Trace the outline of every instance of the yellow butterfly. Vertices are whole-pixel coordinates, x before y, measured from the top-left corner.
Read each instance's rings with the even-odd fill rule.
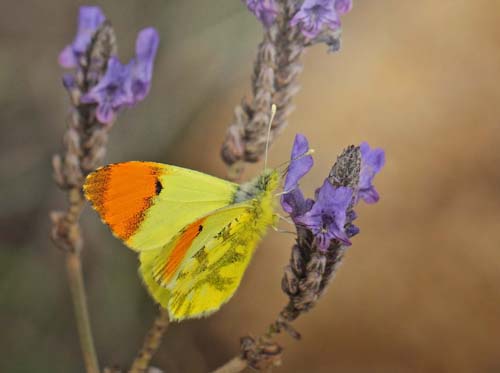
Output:
[[[151,295],[160,305],[168,310],[171,320],[181,320],[209,315],[217,310],[232,297],[238,287],[255,249],[268,227],[276,221],[274,210],[274,193],[281,178],[277,170],[267,170],[249,182],[240,185],[192,170],[158,163],[133,161],[105,166],[88,175],[84,187],[85,196],[114,234],[129,247],[139,253],[141,275]]]

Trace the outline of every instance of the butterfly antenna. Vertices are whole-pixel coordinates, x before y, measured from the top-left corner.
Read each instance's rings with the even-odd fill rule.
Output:
[[[315,153],[315,150],[313,149],[309,149],[309,150],[298,156],[297,157],[290,160],[288,160],[282,163],[275,167],[277,169],[279,169],[285,166],[287,166],[287,167],[284,171],[283,169],[283,174],[286,174],[287,171],[290,163],[299,159],[306,156],[311,155]]]
[[[272,123],[274,119],[276,112],[277,109],[275,104],[272,104],[271,107],[271,114],[268,126],[268,130],[266,143],[265,154],[265,158],[264,169],[267,169],[268,152],[270,140],[271,130]]]
[[[291,231],[289,230],[285,230],[281,229],[274,225],[271,228],[277,232],[282,233],[284,233],[296,235],[296,232]],[[293,226],[295,225],[291,220],[279,214],[275,214],[279,219],[284,221],[287,223],[292,225]]]

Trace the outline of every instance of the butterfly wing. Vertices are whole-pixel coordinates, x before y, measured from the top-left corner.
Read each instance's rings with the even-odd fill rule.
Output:
[[[204,217],[196,220],[182,229],[170,242],[163,247],[158,249],[141,252],[139,257],[141,263],[140,268],[140,272],[145,283],[152,297],[165,308],[168,308],[171,292],[168,286],[177,276],[181,269],[186,263],[186,261],[195,256],[197,251],[202,251],[213,237],[232,221],[240,215],[246,210],[246,206],[234,205],[213,212]]]
[[[267,229],[274,221],[272,198],[270,194],[266,193],[254,200],[248,201],[217,210],[193,222],[186,227],[165,247],[154,252],[144,252],[140,254],[141,266],[140,271],[154,299],[168,310],[172,321],[206,316],[217,310],[232,297],[239,285],[256,247]]]
[[[183,168],[158,163],[133,161],[108,165],[89,174],[84,185],[84,192],[101,218],[110,228],[115,235],[131,248],[137,251],[146,251],[163,247],[185,226],[199,217],[232,203],[238,185],[206,174]]]

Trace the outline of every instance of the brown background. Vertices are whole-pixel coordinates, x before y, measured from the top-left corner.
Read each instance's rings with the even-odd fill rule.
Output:
[[[498,147],[500,112],[500,1],[445,1],[357,0],[353,11],[345,17],[342,53],[328,55],[322,45],[309,50],[303,61],[305,68],[290,125],[272,148],[270,163],[276,165],[286,160],[295,132],[305,133],[316,150],[316,165],[303,184],[309,194],[319,185],[342,147],[365,140],[386,150],[388,164],[375,181],[381,196],[380,204],[358,208],[361,234],[356,237],[340,273],[318,306],[295,324],[305,338],[299,343],[283,337],[285,349],[283,372],[500,372],[500,152]],[[68,105],[56,59],[59,50],[73,38],[78,2],[24,0],[0,4],[0,370],[4,372],[83,372],[61,253],[48,241],[48,211],[66,206],[64,197],[51,180],[50,157],[60,149]],[[225,129],[232,117],[233,107],[248,90],[252,63],[261,32],[258,24],[238,0],[200,0],[98,1],[116,28],[122,60],[130,58],[138,29],[150,25],[159,28],[161,39],[153,86],[148,100],[122,114],[111,135],[107,162],[137,159],[161,161],[189,167],[223,177],[226,173],[218,154]],[[278,285],[294,237],[271,232],[260,247],[236,296],[214,316],[171,326],[154,364],[169,372],[203,372],[216,367],[238,352],[238,338],[247,333],[260,334],[286,301]],[[86,242],[84,264],[92,322],[101,363],[129,364],[156,312],[137,276],[135,254],[123,248],[88,208],[83,219]],[[246,178],[256,174],[263,166],[257,165],[247,170]]]

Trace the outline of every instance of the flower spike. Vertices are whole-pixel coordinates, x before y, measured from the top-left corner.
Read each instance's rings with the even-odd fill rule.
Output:
[[[144,99],[148,93],[150,89],[154,60],[158,46],[159,38],[157,31],[152,28],[148,28],[141,31],[138,36],[136,44],[136,57],[130,61],[126,66],[122,64],[117,57],[113,57],[109,60],[107,69],[104,76],[97,85],[81,98],[83,103],[95,103],[98,105],[96,115],[98,120],[102,123],[108,124],[113,122],[118,112],[125,107],[131,106]]]

